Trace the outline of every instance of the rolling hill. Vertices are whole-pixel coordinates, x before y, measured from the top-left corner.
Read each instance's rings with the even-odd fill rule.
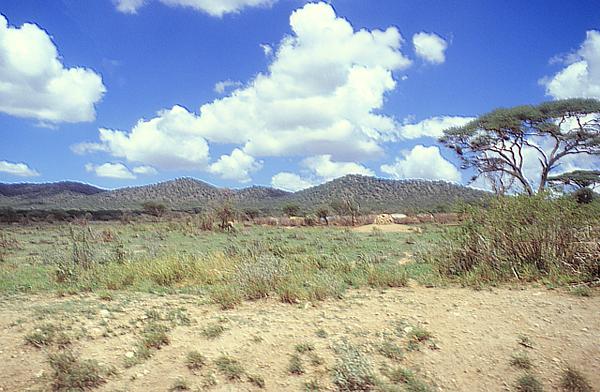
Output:
[[[105,190],[90,185],[73,182],[65,182],[42,184],[0,184],[0,207],[24,210],[30,209],[45,210],[140,210],[144,202],[152,201],[162,203],[172,210],[201,210],[228,200],[241,209],[251,208],[260,210],[265,214],[279,213],[284,205],[295,204],[307,212],[312,212],[318,205],[325,205],[344,196],[351,196],[360,204],[363,211],[384,212],[407,212],[439,209],[459,201],[471,202],[481,199],[487,193],[462,186],[441,181],[409,180],[392,180],[356,175],[348,175],[329,182],[294,193],[268,187],[256,186],[240,189],[219,188],[199,180],[191,178],[181,178],[151,185]]]

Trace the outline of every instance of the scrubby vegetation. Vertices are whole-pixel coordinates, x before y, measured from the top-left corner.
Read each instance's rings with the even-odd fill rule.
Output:
[[[66,356],[56,359],[62,370],[51,378],[70,389],[93,388],[103,383],[147,382],[145,370],[164,363],[164,357],[175,358],[182,374],[170,374],[162,390],[207,390],[223,383],[254,388],[286,388],[290,385],[306,390],[373,391],[429,391],[446,386],[428,369],[435,364],[421,359],[443,357],[448,347],[448,333],[423,317],[421,299],[405,299],[416,290],[435,290],[436,301],[444,302],[445,285],[455,290],[457,282],[475,286],[534,281],[567,287],[561,290],[573,304],[597,300],[594,285],[598,280],[598,203],[579,204],[572,198],[541,195],[532,197],[499,197],[484,207],[465,207],[445,225],[432,215],[422,215],[411,225],[379,225],[351,228],[352,218],[347,216],[342,228],[335,219],[285,228],[247,221],[234,223],[235,230],[218,227],[232,217],[229,204],[213,203],[210,212],[179,217],[153,215],[146,219],[105,223],[78,219],[70,223],[3,226],[0,247],[4,261],[0,262],[0,294],[41,293],[59,302],[97,300],[100,307],[92,309],[86,304],[74,313],[87,320],[76,327],[64,314],[48,323],[44,318],[57,310],[45,309],[18,334],[20,348],[42,356],[62,350]],[[585,390],[586,380],[579,372],[568,370],[559,381],[555,369],[551,380],[538,352],[546,343],[534,329],[523,329],[528,335],[512,336],[514,348],[498,348],[515,390],[538,391],[542,383],[570,391]],[[129,334],[129,341],[116,358],[109,358],[124,374],[113,377],[103,363],[73,359],[69,353],[99,341]],[[464,322],[463,306],[471,307],[470,301],[456,300],[446,308],[448,321]],[[281,333],[283,324],[272,325],[284,313],[295,313],[285,323],[303,323],[302,333],[294,324],[288,335]],[[267,374],[264,361],[251,357],[257,352],[278,355],[278,363],[269,363],[268,369],[277,369],[277,375]],[[459,332],[473,338],[470,344],[486,333],[464,326]],[[362,314],[376,315],[385,321],[363,326]],[[121,308],[138,309],[137,313],[113,317]],[[397,313],[397,309],[413,306],[414,313]],[[303,311],[313,313],[312,321],[302,320]],[[257,215],[255,210],[243,211],[246,217]],[[279,351],[271,348],[286,338]],[[377,304],[385,297],[388,302],[379,309]],[[73,313],[69,304],[62,313]]]
[[[593,388],[583,375],[578,371],[570,367],[565,369],[561,378],[561,387],[563,391],[568,392],[592,392]]]
[[[61,392],[76,391],[84,391],[98,386],[106,382],[106,377],[112,374],[114,370],[99,365],[97,361],[91,360],[80,360],[72,352],[67,351],[48,355],[48,361],[53,371],[53,390]]]
[[[557,283],[582,282],[597,282],[600,278],[600,203],[578,204],[570,197],[554,198],[544,194],[534,196],[500,197],[491,202],[489,208],[472,208],[465,211],[465,223],[457,229],[449,232],[445,241],[437,248],[424,254],[424,258],[435,265],[441,275],[459,278],[465,283],[472,284],[519,281],[545,280]]]
[[[376,384],[376,380],[372,364],[368,358],[355,346],[345,341],[341,341],[335,348],[337,355],[336,365],[333,370],[334,383],[340,391],[368,391],[373,389]]]
[[[388,233],[375,237],[360,235],[348,230],[319,228],[305,229],[300,232],[251,227],[237,233],[190,231],[187,224],[149,223],[150,231],[142,225],[121,225],[99,228],[85,223],[81,225],[54,226],[53,241],[43,245],[52,251],[40,253],[39,260],[32,263],[21,263],[18,257],[0,266],[0,290],[23,291],[56,290],[73,292],[119,290],[201,292],[225,309],[231,309],[244,300],[255,300],[270,297],[292,304],[302,301],[319,301],[329,298],[341,298],[348,288],[369,286],[376,288],[401,287],[407,283],[411,271],[396,261],[413,245],[399,240],[403,233]],[[430,235],[422,236],[425,241],[431,240],[437,233],[433,229]]]

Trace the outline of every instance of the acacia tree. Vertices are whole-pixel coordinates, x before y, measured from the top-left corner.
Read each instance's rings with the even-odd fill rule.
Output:
[[[329,226],[329,222],[328,218],[329,214],[329,210],[326,206],[322,206],[317,209],[316,214],[318,218],[324,220],[327,226],[328,224]]]
[[[352,196],[348,195],[341,198],[342,199],[335,200],[331,202],[331,206],[334,211],[340,215],[351,215],[351,222],[352,226],[355,226],[357,222],[357,218],[360,213],[360,205],[356,202]]]
[[[600,155],[600,101],[592,99],[567,99],[548,102],[535,106],[531,105],[521,106],[508,109],[497,109],[474,120],[461,127],[455,127],[445,130],[440,142],[455,151],[461,160],[463,169],[473,168],[476,173],[473,177],[473,181],[482,176],[492,180],[499,194],[518,184],[529,196],[545,189],[550,173],[559,166],[565,157],[579,154]],[[533,154],[539,163],[539,172],[536,177],[540,179],[537,185],[527,178],[525,171],[526,158]]]
[[[572,195],[579,204],[586,204],[592,202],[595,197],[592,187],[600,184],[600,171],[596,170],[591,171],[581,170],[572,171],[548,178],[548,182],[555,186],[561,186],[565,188],[574,188],[575,190]]]
[[[552,184],[567,186],[571,186],[577,189],[592,187],[596,185],[600,185],[600,170],[577,170],[554,176],[548,178],[548,182]]]

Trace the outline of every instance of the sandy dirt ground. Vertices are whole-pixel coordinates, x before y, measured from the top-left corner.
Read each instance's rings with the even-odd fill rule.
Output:
[[[406,225],[402,224],[369,224],[356,227],[352,229],[354,232],[365,233],[371,233],[374,231],[380,230],[382,232],[387,232],[410,233],[419,233],[421,229],[417,226]]]
[[[51,390],[51,370],[47,362],[47,354],[58,348],[37,348],[25,343],[24,337],[44,321],[60,324],[69,335],[77,337],[70,348],[82,358],[93,359],[118,369],[97,391],[167,391],[179,377],[185,379],[192,390],[248,391],[260,390],[245,379],[233,382],[220,375],[213,362],[224,353],[239,360],[248,373],[262,375],[268,391],[303,391],[307,381],[317,380],[323,390],[336,390],[330,373],[336,362],[334,349],[344,338],[360,348],[370,360],[376,372],[383,366],[400,366],[414,370],[420,379],[439,391],[514,391],[514,380],[524,372],[510,365],[511,354],[525,351],[534,363],[532,372],[543,384],[546,391],[558,390],[560,373],[567,365],[579,369],[593,385],[600,386],[600,292],[590,297],[577,297],[562,291],[547,290],[542,288],[474,290],[462,288],[428,288],[411,286],[399,289],[350,291],[343,300],[288,305],[272,300],[247,302],[232,310],[224,311],[196,296],[116,293],[109,302],[91,294],[62,297],[49,295],[0,298],[0,391],[28,391]],[[170,344],[156,351],[151,359],[127,369],[123,361],[131,354],[149,309],[164,313],[178,309],[189,318],[188,325],[177,325],[169,332]],[[306,354],[301,354],[306,372],[301,375],[290,375],[287,369],[295,345],[307,342],[314,344],[312,354],[324,359],[322,364],[313,364]],[[412,351],[407,349],[405,334],[418,327],[425,328],[434,337]],[[209,365],[194,373],[185,366],[185,356],[192,348],[206,355]],[[389,360],[377,350],[385,338],[403,347],[403,359]],[[226,330],[219,336],[210,340],[202,334],[205,326],[220,324]],[[218,382],[209,389],[203,386],[209,378]],[[520,345],[521,336],[527,337],[531,347]]]

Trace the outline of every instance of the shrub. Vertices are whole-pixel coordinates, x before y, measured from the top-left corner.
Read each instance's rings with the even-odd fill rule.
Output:
[[[341,277],[327,273],[319,272],[313,275],[311,279],[306,282],[307,298],[316,301],[320,301],[331,298],[341,299],[346,289],[346,286]]]
[[[526,353],[516,353],[511,356],[510,364],[513,366],[521,369],[528,370],[532,368],[532,364],[530,359],[529,358]]]
[[[228,380],[235,381],[241,380],[242,376],[246,373],[244,369],[238,360],[231,358],[227,356],[220,356],[215,362],[218,369]]]
[[[519,392],[542,392],[543,390],[542,385],[533,375],[527,374],[518,378],[516,382],[516,390]]]
[[[219,304],[222,310],[229,310],[234,308],[241,303],[242,299],[239,290],[231,285],[220,285],[212,288],[210,292],[210,296],[214,303]]]
[[[295,216],[299,216],[301,209],[300,205],[294,204],[289,204],[284,206],[283,206],[282,210],[284,214],[288,216],[289,217]]]
[[[591,288],[585,285],[580,286],[574,287],[570,289],[570,293],[576,296],[587,297],[591,297],[592,295],[592,290]]]
[[[181,378],[177,378],[169,389],[170,392],[183,391],[187,391],[191,390],[191,389],[188,383],[185,379]]]
[[[570,392],[594,392],[591,386],[581,373],[574,369],[569,367],[570,368],[565,369],[562,375],[561,380],[561,387],[563,391]]]
[[[206,357],[199,352],[194,350],[195,351],[192,351],[188,352],[186,359],[186,365],[189,369],[193,370],[197,370],[202,368],[206,363]]]
[[[165,345],[169,345],[170,341],[167,333],[169,329],[167,326],[158,323],[152,322],[145,327],[143,333],[143,338],[142,343],[145,348],[149,349],[153,348],[158,349]]]
[[[71,338],[66,333],[61,330],[61,328],[49,323],[37,327],[35,330],[25,336],[25,340],[27,343],[39,348],[46,346],[56,345],[57,346],[63,348],[71,344]]]
[[[581,188],[574,192],[573,196],[576,202],[580,204],[587,204],[591,203],[594,199],[594,193],[590,188],[584,187],[586,188]]]
[[[288,366],[288,372],[291,374],[299,375],[304,373],[305,371],[302,362],[301,358],[296,354],[295,354],[290,357],[290,360]]]
[[[226,329],[222,324],[218,323],[213,323],[206,325],[202,330],[202,335],[208,339],[212,340],[215,339],[221,335]]]
[[[379,353],[387,358],[394,360],[401,360],[403,356],[402,350],[400,346],[389,340],[385,340],[383,343],[379,344],[378,349]]]
[[[335,349],[337,355],[336,364],[333,370],[333,381],[340,391],[369,391],[373,389],[375,385],[375,378],[371,364],[363,354],[358,349],[347,342],[341,342]]]
[[[264,378],[262,376],[254,374],[250,374],[246,377],[248,377],[248,381],[255,385],[256,386],[261,389],[264,389],[266,385]]]
[[[519,280],[536,280],[544,277],[556,280],[585,281],[593,281],[600,278],[600,216],[597,205],[579,205],[569,198],[551,199],[542,194],[534,196],[500,197],[493,200],[488,208],[471,208],[467,211],[465,223],[457,230],[450,231],[445,241],[434,250],[425,254],[426,261],[433,261],[442,275],[464,278],[467,283]]]
[[[142,205],[142,209],[144,213],[157,217],[160,217],[164,215],[167,210],[167,208],[164,204],[157,202],[151,201],[147,201],[149,202],[144,202]]]
[[[213,230],[215,218],[212,214],[204,213],[206,214],[202,214],[198,215],[197,220],[197,224],[199,229],[203,231],[211,231]]]
[[[100,366],[96,361],[90,360],[86,360],[80,361],[72,352],[60,352],[62,353],[49,354],[48,361],[53,371],[53,389],[56,391],[81,391],[97,387],[105,382],[105,377],[112,372]]]
[[[289,268],[285,261],[281,258],[269,255],[259,255],[255,260],[251,259],[240,264],[236,272],[236,279],[242,291],[247,299],[254,300],[266,297],[277,289],[289,273]]]
[[[310,352],[315,350],[314,344],[313,344],[309,342],[304,342],[295,345],[295,350],[299,353],[305,353]]]
[[[417,379],[416,375],[411,370],[403,368],[397,368],[395,369],[385,369],[381,372],[386,376],[395,384],[402,384],[404,387],[403,391],[412,392],[428,392],[432,390],[428,385]]]

